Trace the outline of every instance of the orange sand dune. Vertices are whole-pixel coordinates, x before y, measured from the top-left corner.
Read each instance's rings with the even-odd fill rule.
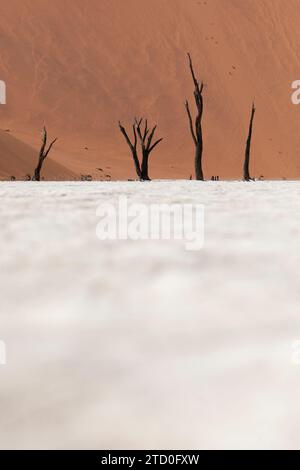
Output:
[[[32,176],[37,163],[38,154],[37,151],[25,143],[5,132],[0,130],[0,179],[9,179],[12,177],[23,180],[29,175]],[[42,173],[42,177],[52,180],[59,179],[73,179],[77,176],[66,168],[58,163],[49,158],[45,161]]]
[[[252,153],[252,170],[256,176],[293,178],[300,176],[300,108],[291,104],[291,82],[300,77],[300,9],[298,0],[155,0],[143,0],[11,0],[0,5],[0,78],[7,83],[7,105],[0,107],[0,126],[11,128],[14,135],[38,149],[39,128],[46,122],[50,133],[59,137],[60,144],[53,152],[52,157],[78,174],[83,173],[104,179],[134,177],[134,171],[130,156],[117,127],[118,119],[129,126],[134,115],[145,116],[159,125],[159,135],[165,139],[152,156],[151,177],[186,178],[193,172],[193,145],[190,137],[183,103],[186,98],[192,99],[192,83],[187,67],[186,52],[191,51],[197,75],[205,82],[204,147],[204,168],[206,176],[217,175],[228,178],[241,176],[243,156],[251,105],[254,97],[257,106]]]

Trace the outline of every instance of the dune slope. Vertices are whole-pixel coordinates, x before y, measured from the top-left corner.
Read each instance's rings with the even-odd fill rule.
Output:
[[[38,154],[36,150],[30,146],[4,131],[0,131],[0,179],[8,179],[12,177],[23,180],[29,175],[32,176],[37,163]],[[49,180],[62,179],[74,179],[76,175],[62,165],[52,160],[48,157],[44,164],[42,171],[42,176]]]
[[[129,126],[134,115],[146,116],[158,125],[164,141],[152,156],[151,176],[156,177],[188,177],[193,171],[193,148],[183,104],[186,98],[193,99],[191,79],[187,68],[186,51],[192,52],[197,73],[205,84],[204,136],[205,140],[204,167],[206,176],[237,177],[241,176],[243,156],[252,100],[256,101],[257,109],[253,146],[252,172],[257,176],[294,178],[300,176],[300,136],[299,129],[300,108],[291,104],[291,82],[299,78],[300,12],[298,0],[189,0],[154,0],[150,2],[135,0],[90,0],[86,2],[78,0],[12,0],[0,6],[0,36],[3,46],[0,56],[0,78],[7,82],[7,105],[1,107],[0,122],[1,127],[11,127],[16,136],[36,147],[36,134],[44,122],[60,140],[60,147],[52,155],[77,173],[91,173],[95,176],[121,178],[134,177],[133,165],[117,126],[118,118]]]

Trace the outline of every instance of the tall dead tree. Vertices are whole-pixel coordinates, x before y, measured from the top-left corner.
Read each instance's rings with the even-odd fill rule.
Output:
[[[249,166],[250,164],[250,158],[251,144],[253,129],[253,123],[256,110],[253,102],[252,106],[250,122],[249,127],[248,137],[246,143],[245,157],[244,166],[244,181],[251,181],[252,179],[250,176]]]
[[[46,150],[47,145],[47,141],[48,137],[46,127],[44,127],[43,130],[42,144],[41,147],[39,154],[38,164],[35,170],[33,180],[36,181],[40,181],[41,177],[41,173],[42,167],[44,162],[51,150],[51,149],[57,140],[57,138],[52,141],[49,146]]]
[[[139,119],[140,120],[135,119],[132,126],[133,132],[133,140],[130,139],[126,130],[119,121],[119,126],[120,130],[124,137],[131,151],[136,171],[138,178],[142,181],[150,181],[148,168],[149,164],[149,157],[154,148],[164,139],[160,138],[153,143],[153,139],[158,125],[153,126],[151,132],[146,118],[143,126],[143,118]],[[139,159],[138,152],[138,140],[141,148],[141,156]]]
[[[193,81],[195,87],[194,92],[194,96],[197,109],[197,113],[194,125],[188,101],[187,99],[185,105],[188,117],[190,129],[193,141],[195,145],[195,172],[196,180],[204,180],[203,172],[202,167],[203,143],[202,127],[203,107],[203,82],[199,83],[196,77],[194,72],[192,60],[190,55],[188,52],[189,65]]]

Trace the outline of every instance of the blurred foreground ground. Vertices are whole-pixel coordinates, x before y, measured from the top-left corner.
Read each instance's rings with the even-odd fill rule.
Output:
[[[255,183],[174,181],[143,183],[0,183],[1,248],[0,271],[0,339],[6,342],[7,366],[0,366],[0,448],[265,448],[300,448],[300,366],[292,362],[292,343],[300,338],[299,240],[300,182],[259,182]],[[96,210],[99,204],[116,200],[121,195],[127,195],[131,201],[151,203],[164,202],[202,203],[205,207],[205,245],[201,251],[187,252],[180,242],[100,242],[96,236]]]

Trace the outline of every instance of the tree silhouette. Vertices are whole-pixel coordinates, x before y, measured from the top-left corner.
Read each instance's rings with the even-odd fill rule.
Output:
[[[202,127],[203,107],[203,82],[199,83],[196,77],[194,72],[192,60],[190,55],[188,52],[189,65],[193,81],[195,87],[194,92],[194,96],[197,109],[197,114],[195,120],[195,124],[194,126],[188,100],[187,99],[185,105],[188,117],[190,129],[193,141],[195,145],[195,172],[196,180],[204,180],[203,172],[202,167],[203,143]]]
[[[138,120],[136,117],[132,126],[133,132],[133,140],[130,139],[126,130],[119,120],[119,126],[120,130],[124,137],[131,151],[135,167],[136,172],[138,177],[141,181],[150,181],[148,168],[149,164],[149,157],[154,148],[164,139],[160,138],[153,143],[153,139],[157,128],[157,125],[154,126],[150,132],[147,119],[142,118]],[[138,151],[138,140],[141,148],[141,157],[139,160]],[[143,130],[141,127],[143,124]]]
[[[57,140],[57,138],[52,141],[49,146],[47,150],[46,149],[47,143],[47,139],[48,137],[46,127],[44,127],[43,130],[43,134],[42,143],[39,155],[38,164],[35,170],[33,180],[36,181],[40,181],[41,177],[41,173],[42,167],[44,162],[51,150],[51,149]]]
[[[249,127],[248,137],[246,143],[245,157],[244,166],[244,181],[251,181],[252,179],[250,176],[249,165],[250,167],[250,158],[251,144],[253,129],[253,123],[256,110],[253,102],[252,106],[250,122]]]

